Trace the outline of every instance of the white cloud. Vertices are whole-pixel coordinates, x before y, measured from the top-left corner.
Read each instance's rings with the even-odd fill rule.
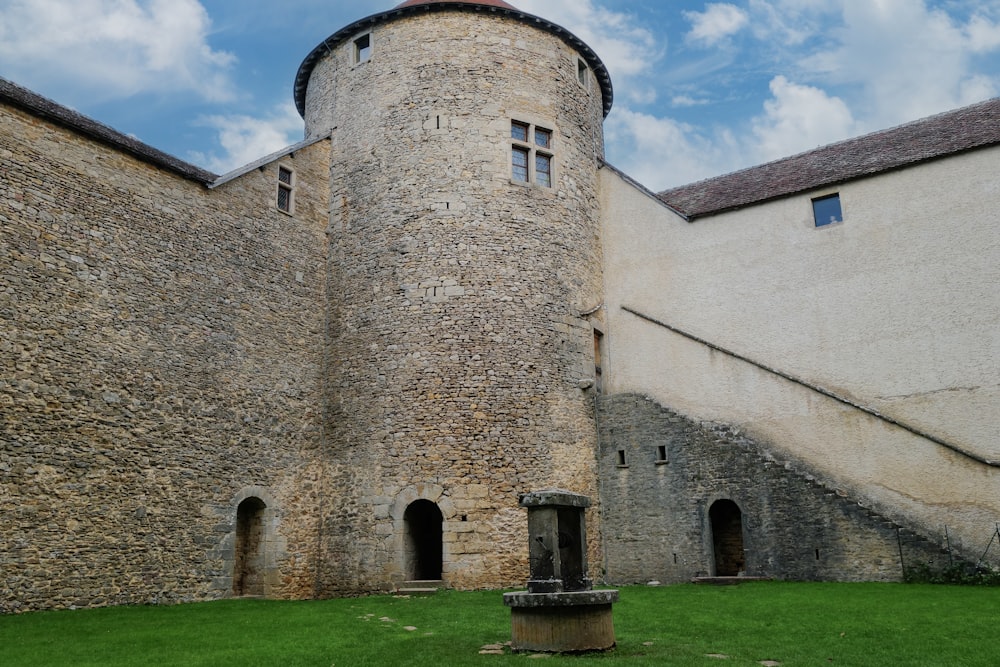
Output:
[[[749,22],[749,16],[746,11],[734,5],[726,3],[711,3],[706,6],[706,12],[696,12],[686,11],[682,13],[692,24],[692,29],[688,34],[688,39],[710,46],[717,44],[727,38],[740,32]]]
[[[926,116],[995,95],[1000,81],[995,74],[976,72],[972,62],[972,56],[1000,49],[1000,26],[978,14],[964,24],[958,17],[930,7],[922,0],[839,0],[843,24],[835,30],[836,43],[819,50],[804,61],[805,67],[831,84],[855,88],[854,96],[858,109],[863,111],[868,129],[875,129]]]
[[[605,124],[605,134],[612,149],[609,153],[609,161],[647,187],[656,191],[691,182],[731,170],[731,165],[738,163],[740,150],[733,136],[724,130],[708,134],[702,129],[668,118],[659,117],[619,107],[610,115]]]
[[[643,26],[637,18],[627,13],[613,11],[599,6],[592,0],[517,0],[515,4],[521,10],[547,19],[569,30],[595,50],[609,70],[616,87],[616,97],[642,104],[652,103],[657,97],[655,82],[642,80],[642,76],[650,72],[662,57],[666,47],[651,30]]]
[[[303,138],[303,121],[292,103],[287,103],[266,117],[255,117],[244,115],[216,115],[204,117],[198,120],[199,125],[212,128],[217,131],[218,142],[223,152],[211,154],[196,152],[191,155],[192,161],[215,173],[224,174],[298,142]]]
[[[87,92],[90,98],[112,99],[147,92],[193,91],[206,100],[222,101],[234,98],[234,91],[226,70],[236,61],[234,55],[214,50],[208,44],[210,21],[205,8],[196,0],[5,0],[0,7],[0,67],[7,77],[23,80],[33,86],[50,83]]]
[[[978,53],[990,52],[1000,48],[1000,24],[996,23],[981,15],[976,15],[971,19],[966,31],[970,40],[970,46],[973,52]]]
[[[770,87],[773,97],[764,104],[764,113],[752,122],[753,144],[751,150],[756,162],[764,162],[788,156],[850,137],[857,133],[857,125],[848,107],[841,99],[830,96],[818,88],[794,84],[781,75],[771,81]]]

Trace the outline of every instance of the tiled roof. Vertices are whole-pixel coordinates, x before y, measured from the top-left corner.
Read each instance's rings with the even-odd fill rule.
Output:
[[[194,181],[207,185],[216,180],[217,175],[190,164],[132,138],[77,112],[67,108],[3,78],[0,78],[0,102],[19,108],[35,116],[66,128],[128,154],[142,161]]]
[[[502,0],[469,0],[473,4],[478,4],[509,9],[517,9]],[[407,0],[396,6],[397,9],[407,7],[438,2],[449,1],[447,0]]]
[[[658,196],[665,203],[690,219],[717,214],[910,166],[920,163],[1000,143],[1000,97],[890,129],[837,143],[781,160],[662,192]]]

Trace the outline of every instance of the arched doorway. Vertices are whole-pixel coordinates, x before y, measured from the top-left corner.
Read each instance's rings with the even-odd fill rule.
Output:
[[[443,515],[437,504],[427,500],[416,500],[407,507],[404,513],[406,568],[407,575],[412,580],[423,581],[440,580],[442,576],[443,548]]]
[[[264,596],[264,525],[264,517],[265,503],[257,497],[251,497],[240,503],[237,510],[234,553],[233,592],[235,596]]]
[[[742,512],[736,503],[730,500],[719,500],[712,505],[710,513],[715,561],[715,577],[737,576],[745,570],[745,557],[744,552]]]

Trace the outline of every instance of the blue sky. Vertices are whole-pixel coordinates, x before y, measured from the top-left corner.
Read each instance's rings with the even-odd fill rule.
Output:
[[[687,183],[1000,95],[1000,0],[739,0],[712,2],[689,0],[508,0],[517,7],[564,25],[593,46],[611,70],[616,91],[615,107],[605,125],[608,160],[654,190]],[[314,46],[343,25],[398,4],[393,0],[0,0],[0,75],[186,160],[220,174],[301,139],[303,129],[292,103],[292,82],[299,64]]]

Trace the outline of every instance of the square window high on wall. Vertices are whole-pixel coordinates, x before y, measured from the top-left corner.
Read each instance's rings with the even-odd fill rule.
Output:
[[[816,227],[823,227],[831,224],[843,222],[843,216],[840,197],[839,193],[812,199],[815,224]]]
[[[372,52],[372,36],[370,32],[366,34],[362,35],[354,40],[354,61],[356,65],[367,61],[371,58]]]

